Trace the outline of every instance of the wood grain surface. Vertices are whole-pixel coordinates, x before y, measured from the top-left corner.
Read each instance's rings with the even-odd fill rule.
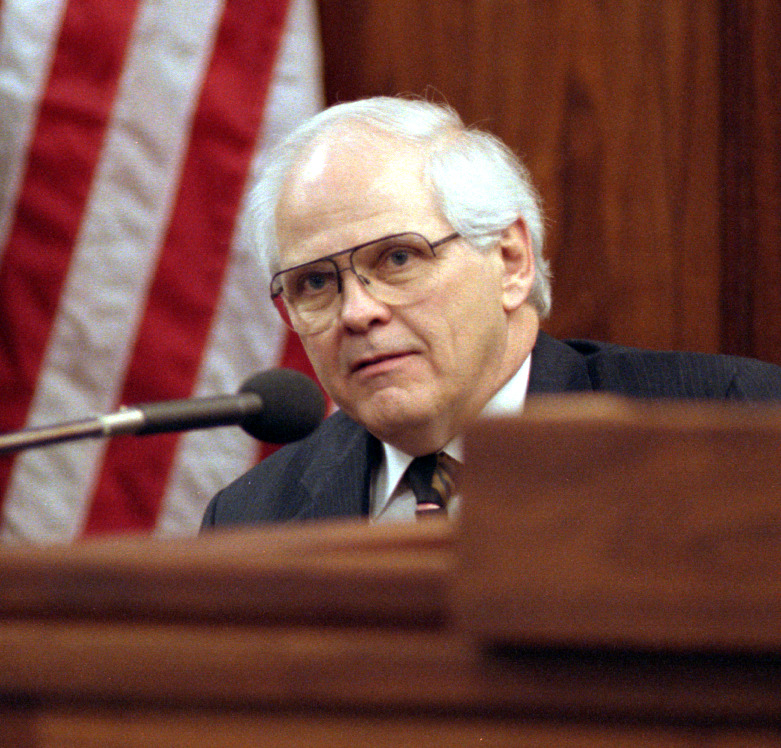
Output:
[[[546,329],[562,337],[588,337],[650,347],[738,353],[781,363],[781,178],[781,110],[778,93],[781,65],[781,6],[773,0],[662,0],[652,3],[641,0],[562,0],[541,3],[513,0],[441,0],[433,4],[407,0],[320,0],[327,101],[331,103],[369,95],[407,93],[448,100],[468,122],[482,125],[506,140],[526,161],[543,198],[548,221],[548,252],[554,271],[554,311]]]
[[[781,434],[781,406],[754,409],[714,404],[641,403],[589,396],[530,402],[522,419],[489,421],[476,426],[467,443],[467,464],[480,464],[480,473],[467,471],[459,556],[466,630],[479,633],[482,641],[509,645],[530,643],[565,650],[573,645],[635,651],[690,651],[713,657],[725,652],[746,652],[778,659],[781,652]]]
[[[645,403],[595,396],[531,401],[521,419],[484,421],[467,438],[463,503],[458,520],[375,525],[357,519],[216,531],[194,539],[103,538],[70,545],[0,547],[0,746],[246,745],[272,738],[275,745],[356,745],[371,735],[372,745],[418,745],[425,734],[430,745],[568,745],[765,746],[781,740],[781,458],[781,413],[778,408],[678,403]]]

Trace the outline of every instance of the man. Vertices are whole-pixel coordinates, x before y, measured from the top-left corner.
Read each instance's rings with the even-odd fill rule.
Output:
[[[260,255],[273,277],[270,290],[281,315],[300,337],[322,385],[340,409],[308,438],[280,450],[216,496],[207,509],[203,526],[367,514],[376,519],[413,519],[420,510],[439,508],[451,497],[422,497],[416,465],[448,482],[448,468],[438,469],[435,458],[412,459],[443,452],[459,459],[459,436],[482,413],[519,413],[527,393],[604,390],[635,396],[759,399],[781,397],[781,367],[729,357],[647,352],[585,342],[561,343],[539,332],[539,323],[550,311],[549,269],[542,255],[543,230],[540,206],[525,169],[502,143],[489,134],[466,129],[452,110],[423,101],[377,98],[332,107],[303,125],[275,150],[254,193],[253,216]]]

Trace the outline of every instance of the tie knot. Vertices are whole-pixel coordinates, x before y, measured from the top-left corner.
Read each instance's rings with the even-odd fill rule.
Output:
[[[460,463],[444,452],[440,452],[415,458],[410,465],[406,474],[407,480],[416,498],[416,516],[421,517],[446,515],[449,502],[457,492],[457,479]]]

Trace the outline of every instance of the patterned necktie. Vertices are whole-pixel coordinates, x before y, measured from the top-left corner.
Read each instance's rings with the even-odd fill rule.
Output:
[[[456,487],[458,470],[460,466],[458,462],[444,452],[415,458],[407,469],[406,478],[416,498],[417,503],[416,514],[417,518],[440,516],[446,516],[448,504],[457,491]]]

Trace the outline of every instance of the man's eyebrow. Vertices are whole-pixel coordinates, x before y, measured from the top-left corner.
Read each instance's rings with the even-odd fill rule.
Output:
[[[306,266],[317,262],[330,260],[336,257],[373,244],[410,235],[421,235],[414,231],[403,231],[384,235],[334,252],[314,259],[292,265],[286,268],[281,268],[274,273],[285,272]]]

